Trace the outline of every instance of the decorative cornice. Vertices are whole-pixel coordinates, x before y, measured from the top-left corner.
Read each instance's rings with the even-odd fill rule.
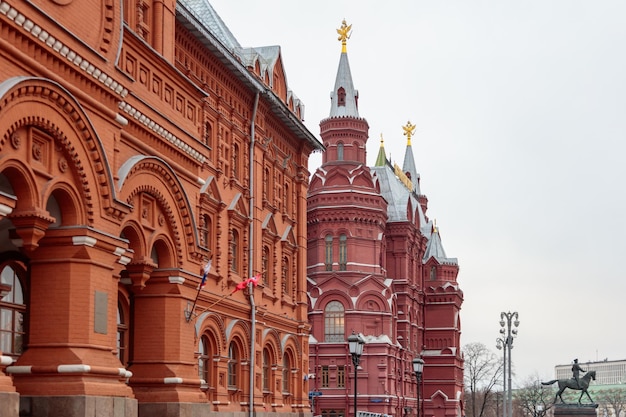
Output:
[[[203,164],[207,161],[206,157],[169,131],[128,103],[123,101],[119,103],[119,109],[145,126],[159,136],[163,138],[201,164]]]
[[[72,63],[85,74],[95,79],[106,88],[123,98],[127,96],[128,90],[114,79],[61,41],[57,39],[47,31],[35,23],[5,1],[0,1],[0,14],[4,15],[27,33],[29,33],[36,39],[40,41],[42,45],[52,53],[61,57]]]

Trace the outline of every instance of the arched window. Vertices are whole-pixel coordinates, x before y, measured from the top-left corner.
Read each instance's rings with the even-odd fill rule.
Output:
[[[240,150],[238,145],[234,143],[233,150],[233,178],[235,179],[239,179],[240,175]]]
[[[264,246],[263,248],[262,255],[262,277],[263,277],[262,281],[264,285],[269,285],[270,276],[270,272],[269,267],[270,269],[270,251],[268,246]]]
[[[348,270],[347,269],[347,238],[345,234],[341,234],[340,236],[339,243],[339,270],[344,271]]]
[[[118,357],[121,363],[124,367],[128,367],[128,315],[125,310],[122,302],[118,301],[117,320],[117,347]]]
[[[211,250],[212,248],[212,218],[207,214],[202,215],[200,220],[200,224],[201,244],[205,247]]]
[[[231,231],[231,271],[239,274],[239,246],[240,248],[239,239],[239,234],[237,230],[233,229]]]
[[[212,126],[210,122],[205,122],[205,144],[210,148],[214,147],[213,146],[212,142],[213,132]]]
[[[282,369],[282,389],[283,393],[287,394],[290,393],[290,367],[291,369],[289,358],[287,353],[286,352],[283,356]]]
[[[25,320],[26,308],[23,288],[22,283],[18,274],[24,274],[24,270],[20,265],[13,263],[2,265],[0,281],[5,289],[5,294],[0,301],[0,350],[4,355],[12,357],[16,359],[22,354],[25,342]]]
[[[271,373],[270,356],[269,351],[266,347],[263,351],[262,375],[262,381],[263,385],[262,388],[264,392],[269,392],[271,389],[270,377]]]
[[[344,320],[344,307],[339,301],[331,301],[326,306],[324,313],[324,322],[325,342],[341,342],[345,341]]]
[[[284,195],[283,199],[284,203],[284,213],[288,216],[290,216],[291,212],[291,204],[290,193],[289,184],[285,183],[283,190]]]
[[[326,271],[332,271],[332,266],[333,260],[332,262],[333,254],[333,238],[330,234],[325,236],[325,261]]]
[[[238,387],[239,358],[239,354],[238,349],[235,343],[231,342],[229,346],[228,359],[228,389],[237,389]]]
[[[337,92],[338,101],[337,104],[339,106],[345,106],[346,104],[346,93],[344,88],[342,87],[340,87]]]
[[[282,272],[283,292],[287,295],[291,295],[292,286],[291,285],[291,269],[290,260],[288,256],[284,256],[282,263]]]
[[[342,143],[338,143],[337,146],[337,160],[339,161],[343,161],[344,157],[344,144]]]
[[[206,335],[203,335],[200,339],[198,347],[198,374],[200,379],[204,381],[204,383],[208,385],[210,380],[209,379],[210,366],[209,355],[209,341]]]

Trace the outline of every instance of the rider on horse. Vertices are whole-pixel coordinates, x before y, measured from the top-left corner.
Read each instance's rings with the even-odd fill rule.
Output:
[[[578,359],[574,359],[574,364],[572,365],[572,369],[573,377],[576,382],[576,386],[580,387],[579,378],[579,374],[582,370],[582,372],[586,372],[578,363]]]

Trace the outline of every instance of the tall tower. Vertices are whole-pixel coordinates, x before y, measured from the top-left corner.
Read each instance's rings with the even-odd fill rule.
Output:
[[[455,259],[446,257],[438,232],[426,215],[427,197],[421,194],[419,179],[410,142],[415,128],[410,122],[403,128],[408,141],[403,167],[386,160],[381,134],[381,147],[375,167],[366,166],[366,149],[369,125],[358,113],[358,93],[353,84],[346,45],[351,29],[344,20],[338,32],[342,47],[334,88],[330,95],[331,103],[329,116],[320,122],[321,136],[326,149],[320,166],[311,178],[307,203],[307,285],[311,331],[309,354],[309,371],[314,377],[309,382],[314,415],[353,415],[360,411],[383,415],[416,415],[419,402],[423,417],[450,417],[462,415],[462,359],[460,355],[460,330],[459,311],[463,295],[456,283],[458,266]],[[359,334],[366,342],[357,370],[351,361],[347,340],[352,333]],[[412,366],[413,360],[420,357],[426,362],[419,392]],[[354,374],[358,383],[355,398]],[[424,395],[418,403],[418,392]]]

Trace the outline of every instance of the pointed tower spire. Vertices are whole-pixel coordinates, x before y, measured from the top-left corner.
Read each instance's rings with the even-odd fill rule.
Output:
[[[367,160],[366,153],[369,126],[365,118],[360,117],[358,111],[358,92],[354,87],[345,44],[351,35],[351,25],[347,25],[344,18],[340,28],[336,30],[339,35],[338,39],[342,44],[342,49],[334,89],[330,94],[331,106],[329,117],[320,122],[320,133],[326,149],[322,157],[322,165],[329,163],[335,163],[365,165]]]
[[[415,130],[416,126],[409,121],[403,126],[404,134],[407,138],[407,143],[402,170],[411,180],[413,184],[413,189],[418,195],[421,194],[420,189],[419,182],[420,178],[416,168],[412,149],[411,140]]]
[[[385,154],[385,152],[383,134],[381,132],[380,137],[380,145],[379,152],[376,159],[375,166],[384,166],[387,164],[387,160]]]
[[[344,18],[341,27],[336,31],[339,35],[338,39],[342,44],[342,50],[334,88],[331,94],[331,104],[330,117],[339,117],[346,116],[359,117],[358,110],[358,91],[354,88],[347,53],[346,44],[351,35],[351,29],[352,25],[347,25]]]

